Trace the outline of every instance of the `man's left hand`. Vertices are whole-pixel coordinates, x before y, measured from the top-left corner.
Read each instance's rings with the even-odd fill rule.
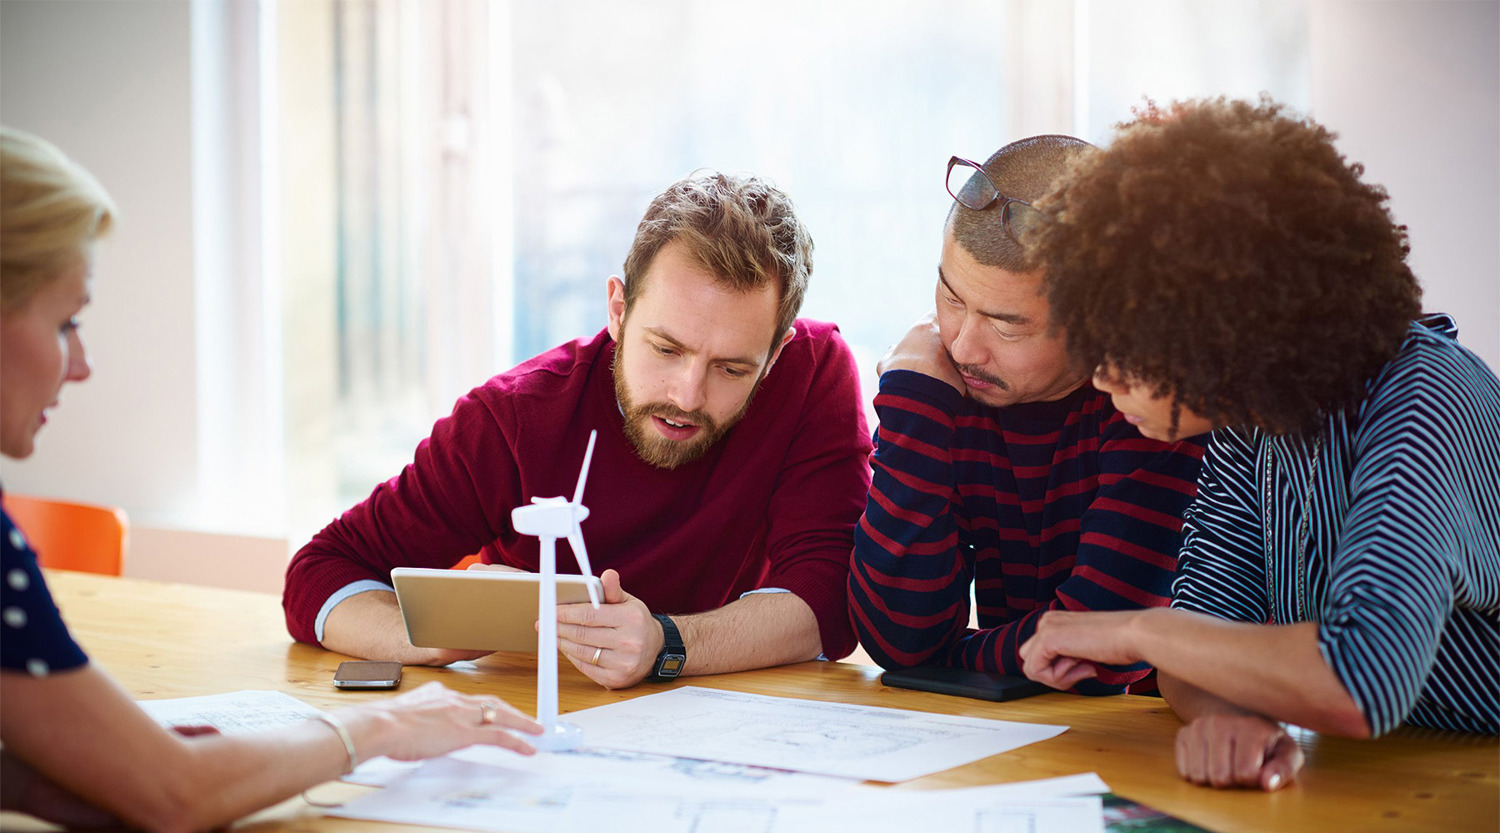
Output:
[[[606,688],[617,689],[632,686],[649,675],[665,643],[662,627],[643,602],[622,590],[617,570],[607,569],[600,577],[604,592],[601,608],[595,610],[589,602],[558,606],[558,642],[560,652],[581,672]]]
[[[1097,664],[1128,665],[1142,660],[1132,641],[1136,620],[1146,611],[1088,612],[1050,611],[1042,616],[1033,635],[1019,650],[1025,676],[1060,690],[1067,690],[1083,680],[1095,677],[1098,672]]]

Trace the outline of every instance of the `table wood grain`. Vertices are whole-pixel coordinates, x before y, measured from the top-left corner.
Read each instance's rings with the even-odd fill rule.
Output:
[[[1064,735],[891,788],[928,789],[972,786],[1096,771],[1118,794],[1215,831],[1496,831],[1500,816],[1500,740],[1408,728],[1371,742],[1297,733],[1309,761],[1296,785],[1273,794],[1203,788],[1184,783],[1173,769],[1172,748],[1179,721],[1160,699],[1135,696],[1089,698],[1059,693],[1008,703],[992,703],[881,686],[878,668],[842,662],[810,662],[785,667],[684,680],[686,684],[761,694],[1070,726]],[[68,624],[83,648],[137,698],[185,697],[248,689],[278,689],[323,709],[389,695],[382,692],[344,692],[331,687],[333,671],[344,656],[289,640],[278,597],[265,594],[52,571],[47,579]],[[461,691],[496,694],[531,713],[535,704],[535,660],[531,655],[500,654],[447,668],[406,667],[403,691],[434,679]],[[327,818],[298,798],[251,817],[240,828],[258,831],[349,831],[369,828],[369,823]],[[664,689],[649,682],[625,691],[606,691],[561,662],[559,698],[564,712],[625,700]],[[313,792],[318,799],[351,797],[364,788],[331,783]]]

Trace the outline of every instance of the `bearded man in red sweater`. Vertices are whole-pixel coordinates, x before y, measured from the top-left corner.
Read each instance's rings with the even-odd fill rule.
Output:
[[[680,634],[684,675],[713,674],[849,654],[854,645],[845,592],[853,537],[870,480],[867,458],[871,449],[852,355],[834,325],[797,319],[811,269],[812,241],[785,194],[758,178],[708,174],[675,183],[651,202],[619,276],[608,278],[606,330],[557,347],[473,389],[416,449],[414,462],[315,536],[290,562],[283,601],[289,630],[296,639],[355,656],[439,666],[483,653],[416,648],[408,640],[389,577],[395,566],[447,568],[477,551],[486,563],[528,571],[538,570],[538,541],[511,528],[511,510],[535,497],[571,493],[590,430],[600,432],[584,499],[592,512],[582,528],[605,589],[603,606],[566,605],[559,607],[559,649],[582,673],[609,688],[667,677],[675,663],[662,662]]]

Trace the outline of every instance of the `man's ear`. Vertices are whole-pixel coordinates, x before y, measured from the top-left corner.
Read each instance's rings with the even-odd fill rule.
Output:
[[[618,344],[621,339],[626,306],[625,295],[625,286],[623,281],[618,275],[611,275],[607,282],[607,329],[612,339]]]
[[[793,327],[787,330],[783,336],[775,346],[767,363],[765,371],[762,375],[768,374],[778,359],[782,351],[786,345],[795,335],[795,328]]]

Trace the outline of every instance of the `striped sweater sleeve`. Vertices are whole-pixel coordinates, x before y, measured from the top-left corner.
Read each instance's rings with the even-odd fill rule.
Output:
[[[1038,618],[1048,610],[1112,610],[1165,605],[1180,543],[1180,517],[1192,495],[1201,449],[1194,443],[1166,445],[1144,439],[1122,422],[1079,444],[1078,454],[1096,454],[1099,470],[1096,492],[1080,517],[1068,518],[1050,533],[1077,531],[1078,546],[1042,569],[1066,571],[1051,598],[994,626],[968,631],[970,583],[976,561],[999,558],[998,552],[976,551],[965,535],[963,518],[998,517],[997,502],[1018,497],[995,491],[992,478],[970,484],[956,477],[952,448],[955,412],[962,398],[945,384],[912,373],[886,373],[876,404],[881,423],[873,457],[874,477],[865,515],[857,529],[851,589],[852,614],[866,650],[886,668],[937,662],[1021,676],[1018,648],[1033,634]],[[1114,694],[1149,675],[1149,667],[1102,668],[1100,678],[1079,684],[1079,693]],[[1064,483],[1048,502],[1093,483]]]
[[[851,617],[861,643],[882,668],[900,668],[933,663],[964,634],[969,617],[969,591],[973,562],[960,553],[954,512],[958,500],[950,445],[961,395],[948,384],[906,370],[885,373],[875,403],[879,424],[871,457],[873,475],[865,512],[856,528],[850,584]]]
[[[1168,606],[1182,542],[1182,516],[1195,495],[1203,448],[1197,438],[1168,444],[1143,437],[1117,413],[1104,427],[1100,437],[1098,489],[1079,521],[1080,534],[1075,563],[1047,609],[1075,611],[1114,611]],[[1100,665],[1097,678],[1082,681],[1073,689],[1079,694],[1100,695],[1156,691],[1153,669],[1143,662],[1127,666]],[[1012,645],[995,645],[1003,662],[1020,675],[1019,646],[1032,635],[1039,612],[1025,617]]]
[[[1488,645],[1446,644],[1467,634],[1460,629],[1444,634],[1461,588],[1466,596],[1495,598],[1495,511],[1500,508],[1500,397],[1492,377],[1463,365],[1463,354],[1433,352],[1390,366],[1380,391],[1364,408],[1349,486],[1350,503],[1330,566],[1330,581],[1319,630],[1319,645],[1327,661],[1364,713],[1375,736],[1403,724],[1427,684],[1440,654],[1449,653],[1449,663],[1466,663],[1463,684],[1473,687],[1475,704],[1487,702],[1494,732],[1495,693],[1500,684],[1494,659],[1493,627]],[[1485,589],[1464,586],[1464,582],[1488,581]]]

